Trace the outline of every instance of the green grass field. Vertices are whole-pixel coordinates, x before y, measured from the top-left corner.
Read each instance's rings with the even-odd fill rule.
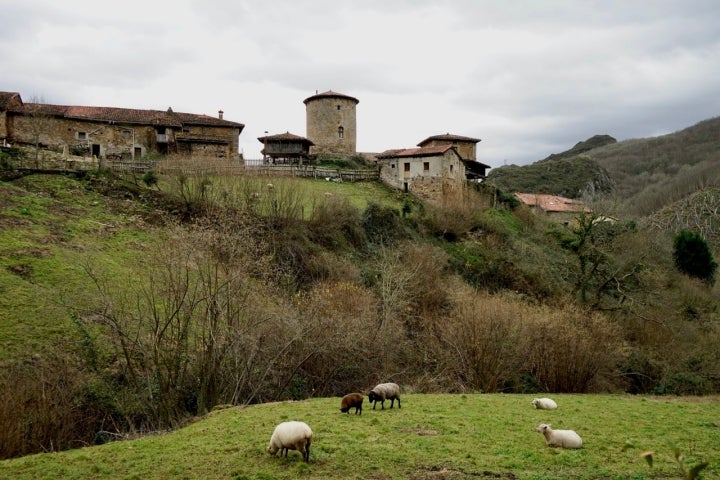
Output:
[[[672,452],[677,448],[684,456],[687,470],[704,461],[710,462],[700,478],[720,478],[720,397],[683,398],[612,395],[553,395],[560,407],[555,411],[535,410],[531,405],[532,395],[475,394],[457,395],[405,394],[402,408],[372,410],[366,399],[362,416],[340,414],[339,397],[267,404],[218,410],[178,431],[57,453],[46,453],[0,462],[0,478],[27,479],[171,479],[286,479],[295,478],[340,479],[453,479],[476,478],[535,479],[635,479],[684,478]],[[276,423],[293,419],[305,421],[315,430],[309,464],[303,463],[299,453],[291,450],[287,458],[273,457],[264,451]],[[541,434],[533,430],[540,423],[550,423],[556,428],[577,430],[585,442],[580,451],[548,448]],[[646,450],[654,451],[652,468],[639,454]]]

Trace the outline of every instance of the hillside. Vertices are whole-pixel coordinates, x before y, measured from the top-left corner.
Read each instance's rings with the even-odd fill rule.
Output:
[[[107,438],[175,428],[221,405],[244,405],[338,395],[371,387],[380,381],[397,381],[413,392],[589,393],[610,392],[705,395],[720,392],[717,344],[720,339],[719,289],[680,274],[672,266],[672,232],[648,229],[635,222],[593,222],[591,217],[571,226],[553,222],[509,201],[488,185],[476,185],[441,205],[429,204],[379,184],[246,176],[166,175],[150,188],[140,178],[93,170],[78,177],[40,174],[8,176],[0,185],[0,373],[0,456],[5,458],[102,442]]]
[[[504,190],[562,194],[563,188],[566,196],[573,198],[588,194],[605,196],[609,194],[623,205],[624,214],[647,215],[685,197],[702,188],[720,186],[720,117],[706,120],[681,131],[657,137],[614,142],[611,136],[595,136],[564,152],[552,155],[531,165],[501,167],[490,172],[488,178]]]

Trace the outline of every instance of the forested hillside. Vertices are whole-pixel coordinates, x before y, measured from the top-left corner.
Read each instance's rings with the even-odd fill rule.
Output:
[[[106,441],[117,434],[153,431],[176,426],[219,405],[331,396],[366,390],[380,381],[394,381],[413,392],[620,392],[699,395],[720,392],[718,287],[678,272],[673,261],[674,224],[646,226],[638,217],[603,223],[588,215],[567,226],[534,214],[488,183],[470,185],[464,194],[434,205],[377,184],[242,176],[177,175],[158,178],[158,183],[96,171],[79,176],[15,175],[0,183],[0,383],[0,456],[7,457]]]
[[[545,159],[527,166],[507,166],[491,170],[488,179],[507,192],[522,191],[536,193],[552,193],[574,198],[610,197],[621,205],[621,213],[636,215],[646,215],[660,210],[703,188],[720,186],[720,118],[712,118],[678,132],[657,137],[616,142],[606,135],[595,136],[565,152],[551,155]]]

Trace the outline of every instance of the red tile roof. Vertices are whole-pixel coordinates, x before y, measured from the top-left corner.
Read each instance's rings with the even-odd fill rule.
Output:
[[[17,100],[21,105],[22,103],[19,93],[15,92],[0,92],[0,111],[6,110],[11,104],[13,100]]]
[[[8,111],[19,113],[36,112],[53,116],[57,116],[74,119],[108,122],[116,122],[179,127],[183,125],[196,125],[239,128],[243,130],[244,124],[230,121],[202,114],[175,112],[170,108],[165,111],[121,108],[113,107],[69,106],[32,103],[26,103],[15,107],[10,106]],[[0,92],[0,107],[2,107],[2,100],[7,92]]]
[[[421,157],[442,155],[447,151],[455,148],[451,145],[438,145],[438,146],[404,149],[396,149],[386,150],[377,156],[378,159],[398,158],[415,157]]]
[[[311,146],[315,144],[312,141],[304,137],[296,135],[286,132],[287,133],[266,136],[262,137],[258,137],[258,141],[263,143],[268,142],[286,142],[295,143],[299,142]]]
[[[522,202],[529,206],[536,206],[547,212],[584,212],[588,213],[592,211],[581,201],[553,195],[546,194],[524,193],[516,192],[514,195]]]

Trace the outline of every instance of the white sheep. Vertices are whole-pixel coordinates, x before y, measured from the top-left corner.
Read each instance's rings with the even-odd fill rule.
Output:
[[[384,409],[384,402],[386,399],[391,400],[391,408],[393,408],[395,399],[397,399],[399,408],[401,408],[400,397],[400,389],[398,384],[394,383],[382,383],[373,388],[368,395],[370,402],[373,402],[373,409],[375,409],[376,403],[380,400],[382,409]]]
[[[582,448],[583,443],[581,438],[574,430],[553,430],[549,424],[540,424],[536,429],[537,432],[541,432],[545,437],[547,446],[551,447],[572,448],[577,449]]]
[[[532,405],[537,409],[557,409],[557,403],[553,400],[549,398],[536,398],[532,400]]]
[[[297,450],[302,456],[305,462],[309,462],[310,449],[313,433],[309,426],[306,423],[298,421],[283,422],[277,425],[271,437],[267,450],[273,457],[280,450],[280,456],[287,456],[289,450]]]

